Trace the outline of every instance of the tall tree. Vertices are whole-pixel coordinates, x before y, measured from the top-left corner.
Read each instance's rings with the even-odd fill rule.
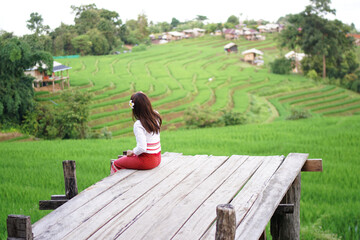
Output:
[[[48,25],[44,25],[42,16],[36,12],[34,12],[30,14],[30,18],[27,22],[27,27],[29,30],[34,32],[34,34],[38,36],[44,32],[49,32],[50,28]]]
[[[349,27],[337,20],[331,21],[323,17],[327,14],[334,14],[335,10],[330,8],[331,0],[310,0],[311,4],[307,6],[305,10],[301,13],[292,15],[288,18],[289,26],[281,33],[280,38],[281,46],[285,46],[294,49],[298,46],[314,61],[308,60],[307,63],[319,63],[319,56],[321,56],[322,66],[322,75],[325,79],[327,75],[327,65],[338,66],[347,58],[344,57],[353,47],[351,39],[346,36],[349,31]],[[333,72],[332,76],[337,76]]]
[[[32,51],[28,44],[15,37],[9,37],[9,35],[0,35],[0,123],[10,123],[20,124],[24,118],[25,115],[33,109],[34,103],[33,97],[34,93],[32,86],[33,77],[26,76],[24,73],[25,70],[38,64],[41,66],[43,62],[48,66],[50,71],[52,71],[53,61],[52,57],[49,52],[39,51]]]
[[[203,21],[208,20],[207,16],[200,15],[196,15],[198,16],[194,19],[198,21]]]
[[[172,27],[173,28],[177,27],[180,23],[180,21],[178,19],[174,18],[172,18],[172,20],[170,24]]]

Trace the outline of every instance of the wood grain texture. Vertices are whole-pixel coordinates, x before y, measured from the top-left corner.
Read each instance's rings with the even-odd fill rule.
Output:
[[[76,165],[75,161],[71,160],[65,160],[67,161],[63,161],[64,183],[65,181],[65,194],[68,199],[70,199],[77,195],[78,193],[77,183],[76,174]]]
[[[124,181],[133,174],[139,171],[135,170],[127,170],[125,171],[120,171],[115,174],[111,176],[107,177],[86,189],[76,196],[70,200],[67,204],[60,207],[53,211],[43,218],[33,224],[33,232],[35,237],[39,239],[46,239],[47,232],[51,232],[52,227],[61,224],[62,219],[69,215],[78,209],[92,201],[100,196],[120,182]],[[164,156],[161,163],[157,168],[162,168],[168,164],[172,161],[176,159],[177,156],[181,156],[181,154],[167,154],[165,158]],[[44,235],[44,238],[40,237]]]
[[[39,210],[52,210],[56,209],[68,201],[68,199],[62,199],[58,200],[43,200],[39,201]]]
[[[300,206],[301,184],[301,174],[299,173],[283,198],[281,202],[282,204],[293,205],[293,210],[292,214],[282,214],[275,211],[275,212],[271,219],[271,224],[270,226],[272,238],[274,240],[289,239],[300,240]]]
[[[236,216],[234,207],[230,204],[221,204],[217,206],[216,211],[217,215],[216,224],[216,231],[215,240],[232,240],[235,238],[236,224]]]
[[[288,213],[292,211],[298,212],[296,204],[292,205],[278,206],[282,199],[286,199],[287,192],[307,160],[308,154],[290,154],[285,158],[281,156],[244,156],[234,155],[230,157],[201,155],[193,156],[185,156],[181,154],[165,153],[162,157],[162,162],[157,168],[150,170],[121,170],[88,188],[34,224],[33,229],[35,239],[189,239],[214,239],[216,235],[216,207],[220,204],[230,204],[235,207],[236,225],[235,239],[259,239],[262,235],[266,226],[274,212],[280,215],[294,215]],[[292,201],[284,200],[284,204]]]
[[[262,233],[277,207],[291,185],[300,172],[302,167],[307,159],[309,154],[295,153],[290,153],[285,159],[279,168],[271,178],[266,186],[247,213],[245,217],[241,221],[237,229],[236,239],[259,239]]]
[[[130,224],[126,230],[115,236],[118,239],[169,239],[167,233],[172,231],[167,228],[173,229],[175,227],[180,227],[183,222],[183,217],[188,215],[189,213],[187,209],[180,209],[182,214],[178,215],[173,213],[178,211],[181,204],[188,194],[198,187],[201,182],[205,179],[221,165],[228,157],[223,157],[205,156],[206,158],[201,161],[201,165],[198,167],[192,168],[193,170],[184,178],[177,182],[178,183],[165,194],[159,201],[155,202],[151,208],[144,212],[140,218]],[[141,227],[141,231],[137,230]]]
[[[33,238],[31,222],[30,216],[18,215],[8,215],[7,222],[7,229],[8,239],[17,239],[32,240]]]
[[[267,184],[282,162],[284,158],[283,156],[267,156],[265,157],[257,157],[262,159],[262,163],[256,170],[246,183],[244,187],[241,190],[230,203],[235,207],[236,211],[236,215],[237,227],[243,219],[246,216],[256,200],[261,194]],[[216,230],[214,225],[204,234],[203,239],[214,239]],[[262,231],[266,228],[264,227]],[[257,240],[260,236],[259,234]]]
[[[310,172],[321,172],[323,171],[322,160],[323,159],[308,159],[303,166],[301,170],[301,171]]]

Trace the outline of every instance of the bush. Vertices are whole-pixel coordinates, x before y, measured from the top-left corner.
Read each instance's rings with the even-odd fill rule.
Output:
[[[205,107],[200,107],[200,105],[196,105],[194,106],[189,108],[185,111],[184,115],[184,119],[186,124],[188,128],[201,128],[214,126],[217,122],[218,117],[208,107],[204,108]]]
[[[306,76],[311,79],[313,80],[317,80],[318,79],[318,75],[316,71],[313,69],[309,71]]]
[[[223,115],[219,118],[219,122],[223,123],[225,126],[236,125],[244,124],[246,122],[246,118],[240,113],[231,111],[223,111]]]
[[[26,117],[23,123],[23,130],[29,134],[41,138],[50,139],[54,139],[58,138],[63,139],[83,139],[87,137],[89,129],[87,125],[89,114],[89,107],[91,96],[89,93],[76,91],[67,91],[62,93],[60,98],[63,102],[59,105],[45,105],[37,104],[35,110],[29,113]]]
[[[188,128],[199,128],[219,126],[226,126],[244,124],[246,121],[245,117],[241,113],[230,111],[213,112],[209,107],[200,107],[200,105],[195,105],[185,111],[184,116],[185,122]]]
[[[141,45],[134,46],[132,49],[132,52],[136,52],[145,51],[147,48],[147,46],[143,44],[139,44]]]
[[[311,117],[311,116],[310,112],[304,109],[300,109],[295,108],[291,109],[291,114],[285,119],[289,120],[293,120],[304,119]]]
[[[287,59],[283,57],[284,58],[279,58],[274,61],[275,62],[270,63],[271,71],[276,74],[289,74],[292,69],[292,64],[291,60]]]

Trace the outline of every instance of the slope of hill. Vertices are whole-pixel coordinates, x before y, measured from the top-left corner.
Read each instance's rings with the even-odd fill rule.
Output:
[[[90,125],[95,131],[107,127],[115,137],[130,133],[132,129],[132,120],[127,103],[133,91],[143,91],[149,95],[156,109],[162,114],[164,121],[164,129],[171,128],[178,128],[184,125],[183,116],[185,110],[190,106],[197,104],[209,106],[213,111],[224,110],[232,110],[243,113],[247,116],[249,123],[260,122],[270,122],[278,117],[282,119],[286,117],[292,107],[307,109],[315,116],[352,115],[360,112],[360,98],[358,94],[333,86],[325,86],[298,75],[278,75],[270,73],[267,64],[281,54],[276,47],[272,34],[264,41],[256,41],[236,40],[239,50],[238,54],[227,54],[222,47],[229,42],[219,37],[208,36],[201,38],[177,41],[164,45],[151,46],[147,51],[117,55],[83,57],[79,59],[64,59],[64,64],[72,66],[71,77],[72,86],[78,87],[85,91],[92,91],[95,96],[91,105]],[[264,52],[265,67],[256,67],[242,61],[241,52],[250,48],[256,48]],[[56,94],[42,94],[37,96],[38,101],[56,100]]]

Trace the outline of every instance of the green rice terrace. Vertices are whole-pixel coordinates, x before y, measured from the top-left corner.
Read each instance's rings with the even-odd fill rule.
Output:
[[[240,60],[242,57],[241,52],[247,49],[256,48],[264,52],[265,65],[271,61],[280,54],[272,37],[268,37],[265,41],[255,42],[243,40],[234,41],[239,45],[239,54],[226,54],[223,49],[224,45],[229,42],[217,37],[206,37],[198,39],[184,40],[163,45],[152,46],[147,51],[117,55],[82,57],[78,59],[63,59],[62,63],[72,67],[71,74],[71,83],[73,87],[78,87],[85,91],[89,91],[94,93],[91,109],[90,125],[92,129],[97,130],[107,127],[115,138],[132,132],[132,121],[128,105],[130,94],[136,91],[144,91],[151,99],[154,107],[162,114],[164,122],[164,129],[171,129],[180,127],[184,125],[183,113],[189,107],[196,104],[210,107],[213,111],[226,110],[231,110],[245,114],[249,123],[257,123],[270,122],[276,119],[284,119],[292,107],[307,109],[315,116],[339,116],[360,113],[360,95],[335,86],[322,85],[298,75],[278,75],[269,73],[269,69],[265,67],[254,67]],[[56,102],[57,96],[40,92],[37,96],[37,100],[51,103],[47,100]]]
[[[75,59],[58,59],[60,63],[73,67],[70,71],[71,87],[92,93],[90,125],[93,130],[100,131],[105,127],[112,132],[113,140],[103,139],[36,141],[21,142],[26,137],[13,134],[16,138],[0,142],[0,239],[6,239],[6,218],[8,214],[21,214],[31,216],[32,224],[50,212],[40,211],[38,201],[48,199],[51,194],[63,194],[64,189],[62,160],[76,160],[78,189],[81,191],[109,175],[109,160],[126,150],[134,147],[135,141],[132,131],[133,121],[128,103],[132,92],[143,91],[150,97],[155,109],[159,111],[163,119],[161,142],[163,152],[180,152],[187,155],[203,154],[220,156],[241,155],[286,155],[291,152],[309,153],[309,158],[323,158],[323,173],[302,173],[301,214],[301,239],[360,239],[360,166],[359,162],[360,116],[360,94],[332,85],[325,85],[300,75],[278,75],[270,73],[269,65],[275,58],[285,54],[278,49],[272,35],[268,35],[265,41],[256,41],[237,40],[239,53],[226,54],[223,48],[229,42],[219,37],[206,37],[172,42],[165,45],[153,45],[145,51],[115,55],[82,57]],[[215,112],[226,110],[242,113],[246,119],[246,124],[235,126],[194,129],[186,129],[183,112],[196,104],[209,108]],[[264,52],[265,66],[254,66],[241,61],[241,52],[252,47]],[[44,104],[53,104],[59,101],[59,93],[36,92],[36,100]],[[311,118],[293,121],[285,120],[290,114],[292,108],[306,109],[312,114]]]

